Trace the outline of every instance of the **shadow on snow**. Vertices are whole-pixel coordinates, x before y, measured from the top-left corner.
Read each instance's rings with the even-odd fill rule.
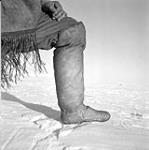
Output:
[[[25,102],[14,96],[6,92],[2,92],[1,95],[2,100],[14,102],[21,104],[27,108],[28,108],[35,111],[39,112],[43,114],[49,118],[51,118],[55,120],[60,121],[60,112],[51,108],[52,107],[48,107],[44,105],[36,104]]]

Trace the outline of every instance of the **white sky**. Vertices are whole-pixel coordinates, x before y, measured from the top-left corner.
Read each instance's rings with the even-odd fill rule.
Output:
[[[79,21],[79,20],[83,21],[86,27],[87,33],[87,47],[85,53],[85,81],[92,83],[129,83],[142,84],[149,83],[149,20],[149,0],[59,0],[63,5],[69,16],[73,17]]]

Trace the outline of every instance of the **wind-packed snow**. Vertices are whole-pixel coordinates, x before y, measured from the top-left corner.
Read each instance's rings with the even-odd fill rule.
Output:
[[[0,146],[2,150],[6,150],[14,148],[14,150],[20,149],[43,150],[93,150],[91,149],[98,150],[129,150],[146,150],[149,145],[146,145],[149,137],[149,87],[138,85],[129,85],[121,84],[109,85],[111,84],[103,85],[90,85],[86,84],[85,91],[85,104],[89,105],[100,110],[106,110],[110,112],[112,116],[109,122],[103,123],[84,123],[80,125],[63,125],[60,121],[60,111],[57,104],[57,100],[54,79],[49,77],[48,75],[42,75],[40,76],[33,76],[25,78],[12,88],[8,90],[2,90],[2,100],[0,106],[0,127],[1,129]]]

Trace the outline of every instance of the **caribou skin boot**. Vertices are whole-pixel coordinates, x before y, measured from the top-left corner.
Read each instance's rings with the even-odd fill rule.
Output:
[[[83,72],[84,68],[83,59],[83,52],[85,48],[86,42],[86,33],[85,28],[82,22],[78,22],[77,24],[65,30],[59,32],[58,39],[57,43],[56,43],[53,60],[54,66],[55,78],[58,103],[61,110],[61,121],[65,124],[72,124],[86,122],[91,122],[95,121],[100,122],[104,122],[110,119],[110,115],[109,112],[103,111],[99,111],[92,108],[83,104],[84,98],[84,76]]]

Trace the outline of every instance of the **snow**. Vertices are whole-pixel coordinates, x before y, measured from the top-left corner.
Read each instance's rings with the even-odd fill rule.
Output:
[[[19,149],[52,150],[147,150],[149,146],[148,142],[149,138],[149,87],[140,85],[112,84],[102,85],[92,85],[86,84],[85,93],[85,104],[89,105],[97,109],[110,111],[112,118],[107,123],[86,123],[74,125],[63,125],[60,121],[60,112],[57,101],[54,79],[47,75],[41,75],[39,76],[31,76],[24,79],[10,89],[6,90],[2,90],[1,97],[2,95],[2,100],[0,103],[0,127],[1,131],[0,138],[0,146],[2,150],[14,149],[15,150]]]

